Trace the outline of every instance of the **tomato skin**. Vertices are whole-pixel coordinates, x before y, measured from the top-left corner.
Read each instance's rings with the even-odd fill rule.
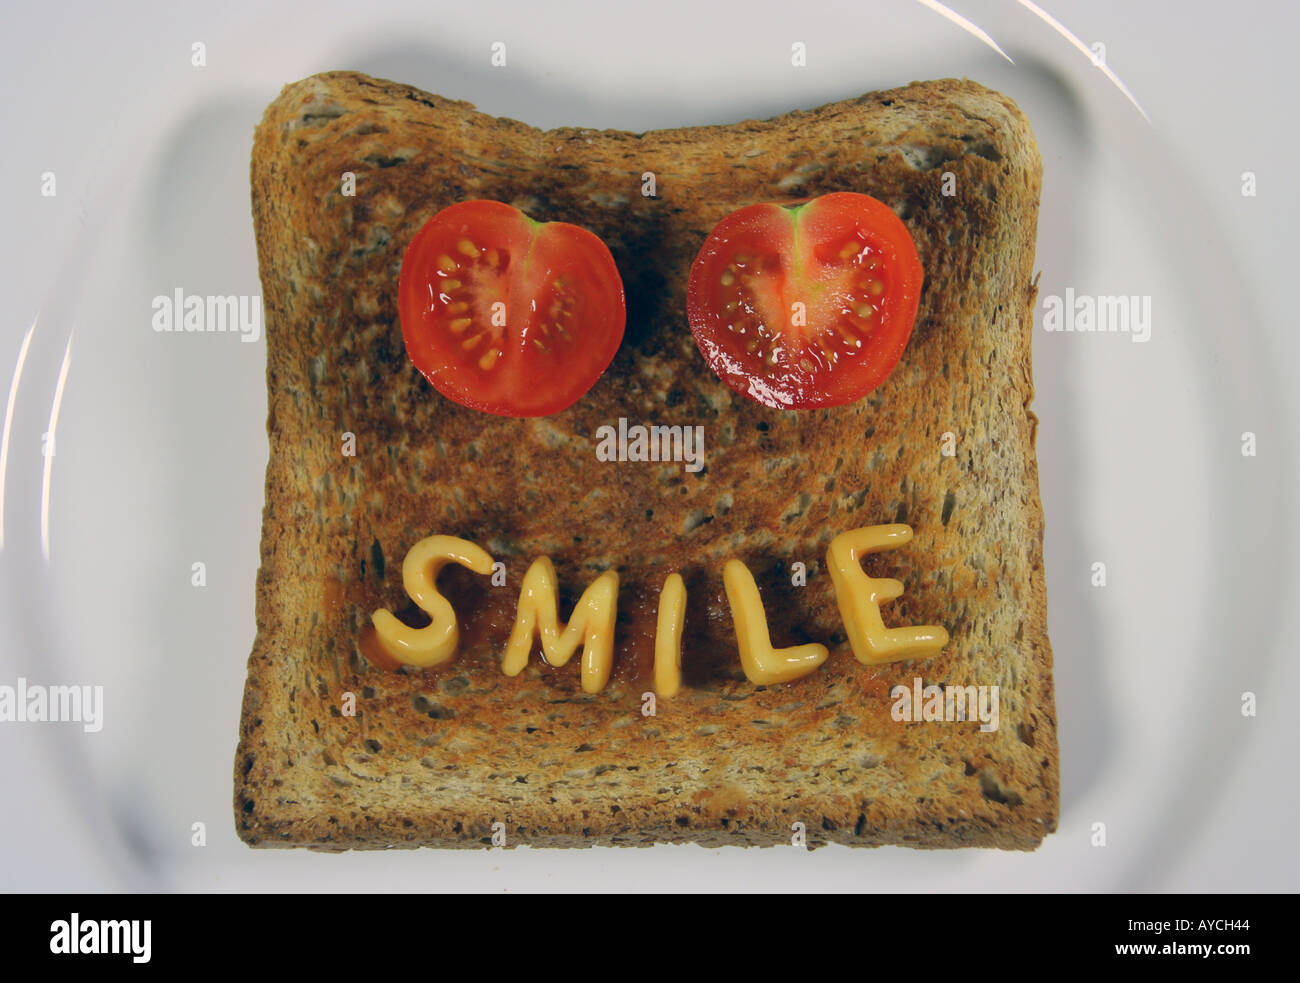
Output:
[[[828,408],[852,403],[881,384],[901,358],[914,324],[925,274],[907,227],[887,205],[866,195],[840,191],[797,204],[755,204],[734,211],[718,223],[702,247],[692,267],[688,289],[688,317],[697,345],[711,368],[734,391],[766,406],[789,409]]]
[[[405,250],[398,288],[401,326],[409,358],[436,391],[462,405],[490,414],[517,417],[546,416],[568,408],[586,393],[610,364],[621,342],[626,318],[623,284],[609,249],[590,231],[565,222],[538,223],[511,206],[497,201],[477,200],[455,204],[435,214],[417,232]]]

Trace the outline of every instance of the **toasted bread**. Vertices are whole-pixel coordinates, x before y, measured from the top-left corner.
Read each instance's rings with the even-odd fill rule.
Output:
[[[1027,120],[1010,100],[971,81],[927,81],[769,120],[639,134],[567,128],[545,132],[395,83],[338,71],[287,85],[257,127],[251,163],[252,203],[266,314],[270,445],[256,616],[234,775],[238,835],[254,846],[344,849],[507,843],[545,847],[693,842],[711,845],[823,844],[1033,848],[1056,826],[1059,783],[1031,381],[1033,261],[1042,164]],[[770,410],[733,393],[707,369],[686,322],[685,293],[690,266],[712,226],[737,206],[834,192],[863,191],[892,205],[911,231],[926,273],[911,343],[887,382],[854,405],[808,412]],[[407,360],[395,299],[404,246],[427,219],[451,203],[478,197],[508,201],[540,221],[561,220],[588,227],[607,243],[625,280],[628,322],[623,346],[598,384],[569,410],[525,421],[481,414],[440,397]],[[555,668],[535,656],[524,674],[507,678],[499,666],[524,570],[539,555],[552,557],[569,604],[602,569],[621,575],[615,674],[601,693],[582,692],[577,661]],[[439,670],[382,671],[363,651],[372,610],[406,608],[400,560],[412,544],[435,532],[473,540],[506,565],[506,587],[451,566],[440,579],[463,624],[459,655]],[[825,564],[830,539],[857,526],[908,522],[916,536],[905,548],[867,558],[868,573],[901,579],[906,593],[884,609],[887,623],[943,625],[952,639],[932,660],[864,666],[852,657]],[[741,673],[721,569],[734,556],[756,575],[776,644],[821,640],[832,652],[817,672],[787,685],[754,686]],[[597,461],[596,431],[618,422],[705,427],[707,467]],[[681,692],[647,708],[657,594],[672,571],[684,575],[688,592]],[[897,720],[894,688],[999,686],[998,729],[970,720]]]

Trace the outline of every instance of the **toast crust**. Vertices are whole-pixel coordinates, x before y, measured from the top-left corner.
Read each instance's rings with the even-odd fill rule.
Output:
[[[546,132],[408,87],[346,71],[289,84],[268,108],[253,140],[252,203],[266,315],[269,455],[256,614],[235,769],[236,830],[252,846],[340,849],[482,846],[501,822],[508,845],[785,845],[801,822],[809,843],[1032,849],[1057,825],[1059,777],[1032,401],[1033,258],[1042,164],[1027,120],[1007,98],[970,81],[925,82],[763,121],[635,134],[567,128]],[[685,286],[691,263],[714,223],[742,204],[847,190],[868,193],[895,207],[913,235],[927,276],[913,338],[891,378],[861,402],[831,410],[779,413],[736,396],[707,370],[685,320]],[[442,399],[407,361],[394,299],[404,244],[441,207],[474,197],[509,201],[535,218],[585,225],[608,244],[625,281],[629,317],[623,346],[601,381],[571,409],[535,421],[488,417]],[[557,670],[535,658],[518,678],[498,668],[524,569],[539,555],[551,555],[564,591],[561,616],[602,568],[620,571],[619,638],[614,677],[603,693],[583,694],[576,660]],[[400,559],[418,539],[436,532],[475,540],[508,567],[504,589],[450,567],[439,582],[461,616],[462,649],[442,670],[381,672],[364,657],[362,635],[374,608],[405,609]],[[905,595],[885,609],[886,624],[941,624],[953,640],[930,662],[860,666],[846,643],[824,561],[830,538],[853,527],[899,521],[916,529],[907,548],[867,559],[867,572],[904,581]],[[741,675],[720,571],[729,557],[744,559],[759,583],[776,645],[822,640],[832,655],[815,674],[784,686],[754,687]],[[628,422],[705,426],[706,469],[596,461],[596,429]],[[688,591],[683,690],[644,717],[658,590],[669,572],[682,572]],[[891,688],[924,684],[999,687],[999,730],[982,733],[977,721],[894,721]],[[807,587],[791,587],[792,563],[806,564]],[[655,173],[657,197],[641,196],[644,172]],[[344,172],[355,174],[355,197],[339,193]],[[356,456],[341,453],[343,433],[355,434]],[[355,694],[356,716],[342,715],[344,693]]]

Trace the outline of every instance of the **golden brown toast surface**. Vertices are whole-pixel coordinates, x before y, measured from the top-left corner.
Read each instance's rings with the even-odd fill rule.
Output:
[[[815,842],[1030,848],[1055,827],[1059,783],[1034,439],[1030,346],[1040,161],[1028,124],[1010,100],[968,81],[922,83],[768,121],[640,134],[569,129],[544,132],[403,86],[353,73],[330,73],[287,86],[257,128],[252,165],[253,207],[266,310],[270,449],[257,618],[235,775],[239,835],[257,846],[479,845],[500,821],[510,844],[787,843],[797,821]],[[915,331],[898,367],[881,387],[854,405],[814,412],[773,411],[730,392],[704,364],[685,319],[688,269],[712,226],[737,206],[846,190],[867,193],[895,207],[912,233],[927,277]],[[562,220],[588,227],[609,245],[626,285],[627,335],[610,369],[574,407],[550,417],[523,421],[477,413],[437,395],[407,360],[395,301],[404,245],[442,207],[477,197],[511,202],[539,221]],[[578,661],[553,669],[536,655],[523,675],[507,678],[498,667],[525,569],[539,555],[552,557],[563,588],[561,617],[600,570],[620,573],[618,645],[612,682],[601,694],[581,692]],[[382,672],[363,653],[372,610],[409,611],[400,565],[407,548],[433,532],[472,539],[507,566],[506,587],[450,567],[439,580],[461,617],[462,650],[447,668]],[[848,648],[824,561],[830,538],[855,527],[896,522],[915,528],[911,545],[867,559],[868,573],[902,579],[906,594],[884,609],[886,624],[942,624],[952,640],[934,660],[863,667]],[[830,645],[830,659],[809,678],[758,688],[742,676],[721,574],[728,558],[744,559],[757,578],[776,645],[813,640]],[[597,460],[598,427],[641,424],[703,426],[705,467]],[[682,691],[645,716],[658,590],[674,570],[688,585]],[[894,721],[892,686],[999,686],[999,730],[982,733],[978,721]],[[356,175],[355,197],[340,193],[344,172]],[[656,198],[641,195],[645,173],[655,174]],[[796,562],[806,565],[807,586],[791,585]],[[342,714],[345,693],[356,694],[356,716]]]

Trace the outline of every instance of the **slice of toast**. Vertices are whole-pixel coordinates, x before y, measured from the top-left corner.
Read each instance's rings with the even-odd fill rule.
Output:
[[[339,849],[488,844],[562,846],[690,841],[710,845],[824,844],[1033,848],[1056,826],[1059,782],[1031,384],[1032,272],[1042,164],[1027,121],[1009,99],[969,81],[926,82],[768,120],[639,134],[567,128],[546,132],[392,82],[339,71],[287,85],[256,130],[252,160],[252,202],[266,314],[270,448],[256,614],[234,781],[237,831],[252,846]],[[926,274],[916,328],[900,363],[882,387],[851,406],[808,412],[773,411],[734,394],[707,369],[686,323],[685,292],[691,263],[713,225],[738,206],[849,190],[887,201],[911,230]],[[538,221],[561,220],[590,228],[609,245],[626,285],[627,335],[610,369],[575,406],[551,417],[520,421],[469,411],[436,394],[406,358],[395,300],[404,247],[425,221],[448,204],[481,197],[513,203]],[[614,678],[601,693],[582,692],[578,658],[557,669],[534,655],[525,673],[507,678],[499,666],[525,569],[538,556],[551,556],[563,588],[561,618],[600,570],[617,569],[621,579]],[[372,610],[411,611],[402,587],[402,557],[413,544],[434,532],[470,539],[506,565],[505,587],[451,565],[438,582],[461,618],[461,650],[439,670],[381,671],[364,654]],[[867,557],[867,573],[902,580],[906,593],[884,609],[886,625],[940,624],[952,639],[931,661],[862,666],[850,652],[825,563],[830,538],[857,527],[908,522],[916,536],[905,548]],[[784,686],[754,686],[742,675],[721,570],[735,556],[755,573],[776,645],[821,640],[832,654],[814,674]],[[619,422],[704,427],[706,466],[597,460],[597,430]],[[682,572],[688,591],[681,691],[648,701],[658,591],[669,572]],[[931,719],[959,687],[983,687],[996,719]],[[906,721],[896,686],[924,697]]]

